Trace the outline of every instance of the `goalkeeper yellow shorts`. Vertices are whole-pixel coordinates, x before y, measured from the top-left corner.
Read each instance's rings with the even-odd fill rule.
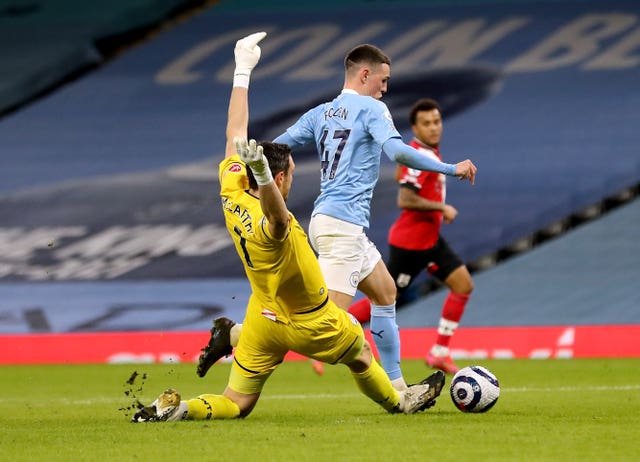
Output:
[[[239,341],[234,354],[234,360],[228,386],[236,391],[247,394],[260,392],[265,381],[282,361],[288,351],[293,351],[307,357],[331,364],[352,362],[360,356],[364,343],[364,335],[362,327],[354,317],[338,307],[330,300],[320,309],[306,314],[291,315],[288,322],[281,322],[263,314],[258,302],[252,297],[247,310],[247,314],[243,323]]]

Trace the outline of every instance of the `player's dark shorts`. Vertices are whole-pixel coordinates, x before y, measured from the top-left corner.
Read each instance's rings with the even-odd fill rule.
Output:
[[[463,263],[456,253],[452,250],[444,238],[440,235],[439,239],[432,248],[425,250],[409,250],[396,247],[390,245],[390,254],[387,267],[396,284],[399,297],[419,273],[424,270],[441,281],[444,281],[454,270],[463,265]]]

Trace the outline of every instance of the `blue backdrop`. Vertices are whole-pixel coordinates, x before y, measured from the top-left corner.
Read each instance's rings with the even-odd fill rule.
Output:
[[[224,231],[217,203],[216,164],[221,157],[235,41],[247,33],[265,29],[269,34],[262,44],[263,57],[251,80],[251,136],[273,138],[314,102],[338,94],[343,82],[342,57],[356,43],[371,42],[383,48],[392,58],[392,77],[386,99],[407,142],[406,110],[417,97],[434,96],[445,106],[444,158],[451,163],[469,157],[480,167],[476,186],[449,180],[447,200],[461,211],[455,223],[444,227],[444,234],[467,262],[475,260],[640,181],[639,131],[640,4],[633,2],[551,2],[421,6],[405,5],[337,8],[319,17],[319,11],[243,11],[215,7],[119,57],[96,71],[1,121],[0,217],[0,290],[13,290],[14,284],[31,282],[57,288],[51,281],[167,281],[201,279],[204,285],[218,278],[243,278],[242,269]],[[318,188],[318,162],[313,153],[296,153],[298,168],[289,205],[305,227]],[[397,215],[391,165],[386,159],[374,200],[370,236],[386,254],[386,231]],[[47,306],[51,300],[35,297],[22,305]],[[194,294],[177,288],[179,299],[192,301]],[[213,292],[236,297],[222,285]],[[145,298],[152,302],[158,298],[152,289]],[[93,293],[88,284],[77,289]],[[96,304],[103,306],[105,301],[96,295]]]

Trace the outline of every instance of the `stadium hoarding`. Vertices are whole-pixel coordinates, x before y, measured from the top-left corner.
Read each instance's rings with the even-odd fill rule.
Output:
[[[153,332],[122,332],[0,335],[0,365],[40,364],[82,364],[185,363],[196,362],[200,352],[200,348],[207,343],[209,336],[207,331],[157,331]],[[605,325],[597,326],[509,327],[493,327],[459,328],[451,354],[457,359],[465,360],[500,359],[556,359],[591,358],[640,357],[640,325]],[[422,359],[431,338],[437,334],[435,328],[401,328],[402,359]],[[303,356],[290,352],[286,360],[303,360]],[[367,329],[366,335],[372,345],[370,333]]]

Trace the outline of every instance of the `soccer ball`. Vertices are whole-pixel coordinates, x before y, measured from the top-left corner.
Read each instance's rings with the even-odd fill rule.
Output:
[[[486,412],[494,406],[498,399],[500,393],[499,382],[495,375],[487,369],[481,366],[475,366],[463,367],[459,372],[454,375],[450,385],[450,395],[457,408],[463,412],[478,413]]]

